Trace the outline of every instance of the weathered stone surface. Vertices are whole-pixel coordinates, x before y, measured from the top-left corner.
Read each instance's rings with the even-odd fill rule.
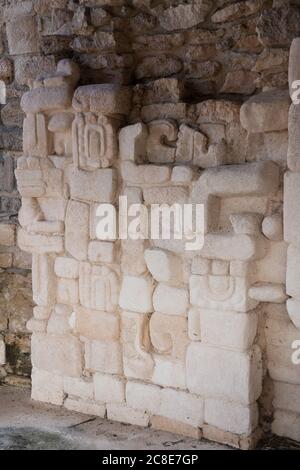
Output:
[[[4,81],[5,83],[9,83],[12,81],[13,77],[13,65],[10,59],[6,58],[2,58],[0,61],[0,80]]]
[[[129,112],[131,99],[131,91],[129,87],[121,87],[117,85],[109,84],[103,84],[101,85],[88,85],[77,88],[73,98],[73,107],[78,112],[98,112],[105,115],[116,114],[126,114]]]
[[[243,434],[248,435],[257,427],[258,421],[258,409],[256,403],[249,406],[243,406],[237,403],[222,401],[223,400],[207,399],[205,401],[205,422],[218,428],[227,431],[238,434]]]
[[[168,77],[175,74],[180,72],[182,68],[182,63],[178,58],[171,56],[162,55],[160,56],[146,57],[140,62],[136,68],[135,74],[137,79]]]
[[[211,19],[213,23],[219,23],[231,21],[257,13],[262,7],[264,3],[264,0],[246,0],[248,1],[238,2],[228,6],[214,13]]]
[[[212,7],[212,2],[208,0],[202,0],[196,4],[187,5],[183,4],[173,7],[168,8],[159,16],[159,20],[160,24],[165,30],[170,31],[182,29],[190,28],[198,24],[203,22]]]
[[[241,108],[241,122],[243,127],[250,132],[255,133],[263,132],[278,131],[287,129],[288,123],[288,113],[290,102],[289,95],[284,91],[268,91],[255,96],[247,101]],[[274,115],[276,115],[276,120],[274,120]]]
[[[156,312],[150,318],[149,326],[151,342],[156,353],[160,354],[163,357],[169,358],[174,361],[175,360],[183,361],[185,358],[188,341],[187,332],[187,322],[186,318],[172,315],[166,315]]]
[[[85,368],[93,372],[98,372],[116,374],[122,374],[123,372],[122,349],[122,345],[117,341],[91,341],[85,342]]]
[[[87,259],[88,250],[89,232],[89,206],[85,204],[75,201],[70,201],[67,208],[65,226],[66,224],[65,243],[66,249],[74,258],[79,260],[83,260]]]
[[[149,417],[148,413],[131,408],[125,405],[119,404],[110,404],[110,402],[107,406],[107,415],[108,419],[109,419],[123,423],[131,424],[136,426],[140,426],[147,427],[149,423]]]
[[[119,324],[119,320],[117,316],[109,313],[88,309],[79,306],[75,308],[74,331],[79,335],[91,340],[108,341],[115,341],[119,339],[120,331]]]
[[[98,170],[94,170],[93,172],[89,171],[80,170],[69,165],[66,175],[69,183],[71,196],[74,199],[86,202],[111,203],[114,199],[116,191],[116,174],[115,169],[106,168]]]
[[[298,173],[286,172],[284,179],[284,238],[287,242],[296,244],[300,244],[300,231],[299,233],[300,223],[299,210],[298,210],[300,198],[300,189],[299,185],[300,181],[300,174]]]
[[[29,59],[28,57],[19,56],[14,59],[15,78],[16,82],[20,85],[27,85],[31,82],[36,78],[37,71],[42,75],[50,73],[55,71],[55,60],[54,56],[46,56],[48,57],[40,56],[34,56]]]
[[[94,377],[95,397],[98,401],[106,403],[120,403],[125,401],[125,383],[119,378],[115,376],[96,373]]]
[[[266,9],[262,13],[257,23],[257,31],[260,42],[265,46],[284,46],[289,45],[294,38],[299,34],[300,30],[299,24],[300,14],[299,10],[292,6],[286,6],[274,8],[270,11]]]
[[[224,93],[230,93],[250,95],[255,91],[256,87],[256,81],[258,77],[256,73],[239,70],[241,71],[228,72],[224,83],[221,91]]]
[[[9,52],[12,55],[24,54],[29,53],[34,53],[38,52],[39,47],[38,43],[38,39],[36,18],[31,16],[19,16],[6,23],[6,30],[8,42]]]
[[[152,296],[154,285],[149,277],[138,277],[125,275],[123,279],[120,295],[119,304],[124,310],[133,311],[131,312],[149,313],[153,311]]]
[[[145,259],[147,267],[151,274],[157,282],[164,282],[176,285],[182,281],[183,275],[182,269],[181,262],[180,258],[170,252],[161,250],[156,248],[152,248],[145,251]]]
[[[187,313],[188,303],[189,302],[187,290],[174,287],[167,286],[163,284],[158,284],[154,292],[153,299],[153,304],[155,311],[168,315],[173,315],[186,316]]]
[[[262,387],[262,373],[261,354],[258,347],[249,352],[242,352],[223,350],[196,342],[189,344],[187,355],[187,377],[188,389],[192,392],[204,397],[224,399],[236,401],[242,404],[251,404],[259,397]],[[193,372],[197,370],[197,375]],[[218,376],[218,381],[214,380]]]
[[[287,160],[288,166],[291,171],[298,172],[300,168],[300,161],[299,146],[300,142],[299,133],[299,117],[300,119],[299,105],[292,104],[289,111],[289,120],[288,147]]]
[[[49,372],[44,370],[40,370],[35,367],[32,372],[32,387],[31,396],[33,400],[40,401],[57,405],[62,405],[64,399],[63,380],[61,376],[53,374],[53,372]]]

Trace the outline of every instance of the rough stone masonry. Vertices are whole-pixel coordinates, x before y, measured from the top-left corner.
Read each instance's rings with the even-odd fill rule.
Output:
[[[254,0],[236,1],[66,0],[1,2],[2,55],[0,61],[0,79],[6,84],[7,102],[1,109],[1,222],[0,229],[1,294],[0,305],[0,371],[6,382],[29,374],[28,329],[31,333],[32,398],[96,416],[223,442],[242,448],[252,448],[266,429],[300,441],[300,366],[292,362],[293,344],[300,339],[300,276],[298,127],[300,123],[300,106],[291,103],[292,83],[300,78],[300,19],[299,2]],[[119,195],[126,195],[131,203],[151,204],[192,202],[205,204],[205,245],[200,252],[188,253],[180,242],[171,240],[107,241],[96,238],[96,208],[103,203],[117,204]],[[32,257],[32,296],[28,255]],[[23,202],[19,211],[19,193]],[[14,182],[14,166],[18,192]]]

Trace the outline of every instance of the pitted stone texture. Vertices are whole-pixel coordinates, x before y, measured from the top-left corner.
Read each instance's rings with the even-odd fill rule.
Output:
[[[200,0],[197,4],[185,5],[181,4],[177,6],[168,8],[159,16],[159,20],[160,24],[165,30],[170,31],[182,29],[190,28],[204,21],[207,15],[212,7],[212,2],[208,0]]]
[[[100,113],[105,115],[122,114],[127,115],[130,109],[131,95],[131,91],[129,87],[121,87],[117,85],[109,84],[103,84],[101,85],[88,85],[78,88],[75,93],[73,99],[73,108],[78,112],[91,112]]]
[[[120,296],[119,303],[122,309],[134,312],[149,313],[153,311],[152,295],[154,286],[150,278],[148,277],[138,277],[125,275],[123,279]]]
[[[7,37],[8,41],[9,51],[11,55],[16,55],[30,53],[36,53],[39,51],[38,38],[37,25],[36,18],[28,15],[29,16],[19,16],[12,19],[6,23],[6,29]]]

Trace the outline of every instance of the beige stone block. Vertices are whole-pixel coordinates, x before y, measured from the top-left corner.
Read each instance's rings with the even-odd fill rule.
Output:
[[[77,279],[79,276],[79,265],[78,261],[71,258],[63,257],[56,257],[54,266],[55,274],[59,277],[69,279]]]
[[[285,130],[288,126],[288,113],[290,104],[290,100],[288,92],[279,90],[267,91],[254,96],[247,101],[242,105],[240,117],[242,126],[248,131],[254,133],[276,131]],[[276,120],[273,119],[276,114]]]
[[[143,194],[144,200],[146,205],[157,204],[166,204],[170,206],[174,204],[183,204],[188,202],[188,190],[185,188],[179,186],[175,187],[170,186],[168,187],[156,187],[146,188],[143,190]]]
[[[42,87],[36,88],[25,93],[24,94],[21,99],[21,106],[24,112],[29,114],[32,113],[39,113],[47,111],[69,109],[71,105],[72,97],[73,93],[73,89],[70,85],[63,84],[63,85],[46,88]]]
[[[261,237],[256,237],[244,234],[220,233],[210,233],[204,237],[204,245],[201,251],[201,256],[211,259],[219,259],[225,261],[237,260],[238,261],[249,261],[263,258],[267,249],[265,240]]]
[[[274,419],[272,425],[272,432],[277,435],[282,436],[298,441],[300,440],[300,414],[297,414],[281,410],[276,410],[274,415]]]
[[[106,266],[97,266],[81,262],[79,268],[79,295],[81,304],[86,308],[110,312],[115,312],[119,301],[119,279],[115,271]]]
[[[154,310],[167,315],[171,315],[186,316],[189,303],[188,291],[185,289],[180,289],[175,287],[171,287],[160,283],[155,289],[153,297],[153,302]]]
[[[32,260],[32,281],[33,299],[35,303],[41,306],[48,306],[54,303],[56,291],[56,280],[54,272],[54,259],[47,255],[38,255],[34,254]]]
[[[248,295],[248,291],[250,284],[248,280],[242,277],[222,276],[204,276],[192,275],[190,278],[190,300],[192,305],[206,309],[237,311],[235,312],[246,312],[253,309],[258,305],[257,301],[249,299]]]
[[[107,404],[107,418],[113,421],[117,421],[123,423],[139,426],[147,427],[149,423],[149,415],[147,412],[134,409],[129,407],[125,405],[115,404]]]
[[[67,209],[66,216],[65,227],[66,225],[65,242],[66,250],[76,259],[81,261],[86,259],[88,253],[89,231],[89,206],[85,204],[75,201],[69,201]]]
[[[192,262],[191,269],[191,273],[193,274],[204,275],[209,274],[211,269],[211,260],[203,258],[199,256],[194,256]]]
[[[129,161],[121,161],[121,173],[123,180],[130,184],[141,185],[148,185],[151,181],[155,181],[155,184],[160,184],[165,183],[169,181],[171,177],[171,170],[169,167],[156,165],[137,165]]]
[[[300,414],[300,402],[299,385],[291,384],[282,382],[274,381],[274,394],[273,405],[275,409],[279,409],[288,411]]]
[[[286,290],[287,294],[291,296],[291,297],[300,298],[300,279],[299,274],[300,264],[300,247],[293,245],[288,246],[287,259],[287,265],[286,286]]]
[[[291,171],[298,172],[300,168],[299,157],[299,146],[300,142],[299,135],[299,120],[300,116],[299,109],[299,105],[295,104],[291,104],[289,112],[288,137],[288,146],[287,159],[288,167]]]
[[[174,142],[177,138],[177,127],[173,122],[165,120],[158,120],[150,122],[148,126],[149,134],[147,142],[147,157],[149,161],[153,163],[169,163],[174,162],[175,158],[175,147],[167,144]]]
[[[128,406],[136,409],[146,411],[151,414],[156,414],[159,412],[161,404],[161,398],[162,389],[155,385],[132,381],[128,381],[126,385],[126,402]]]
[[[148,134],[148,130],[146,125],[142,123],[138,123],[133,125],[127,126],[121,129],[119,133],[119,142],[120,158],[125,161],[131,161],[137,163],[145,161],[146,151],[146,145]]]
[[[262,231],[265,236],[270,240],[275,241],[281,241],[283,238],[283,224],[282,217],[279,215],[272,215],[274,216],[265,217],[262,224]]]
[[[138,276],[142,275],[146,273],[147,269],[146,263],[144,257],[144,251],[145,245],[144,241],[140,240],[122,240],[121,262],[121,266],[122,270],[125,274],[134,276]]]
[[[151,342],[155,352],[175,360],[184,360],[188,343],[187,328],[187,319],[183,317],[179,317],[174,315],[166,315],[156,312],[151,315],[149,326]]]
[[[186,370],[185,365],[181,360],[177,360],[171,359],[162,355],[154,354],[154,364],[155,362],[154,370],[152,378],[152,382],[163,387],[171,387],[181,389],[186,389]]]
[[[173,420],[168,418],[155,415],[151,417],[151,427],[163,431],[168,432],[179,435],[183,435],[190,438],[199,440],[201,437],[201,432],[200,428],[191,426],[192,425],[185,424],[179,421]]]
[[[190,167],[182,166],[175,166],[172,171],[171,179],[172,183],[176,184],[179,183],[184,184],[190,184],[193,178],[193,171]]]
[[[57,282],[57,302],[63,304],[72,305],[74,305],[78,304],[79,300],[79,294],[78,281],[75,279],[58,279]]]
[[[149,352],[150,348],[149,329],[149,316],[145,314],[129,312],[122,312],[121,316],[122,324],[123,361],[124,369],[124,374],[126,377],[146,380],[150,380],[152,376],[154,367],[154,362],[152,356]]]
[[[103,341],[85,341],[85,368],[92,371],[97,372],[116,374],[123,374],[122,351],[122,346],[119,342],[115,341]]]
[[[7,246],[14,246],[15,244],[15,225],[9,224],[2,224],[4,223],[0,224],[0,245]]]
[[[166,388],[162,390],[161,397],[161,403],[159,415],[196,427],[201,427],[204,421],[204,400],[201,398],[186,392]]]
[[[72,411],[93,416],[97,416],[101,418],[105,418],[106,416],[106,406],[98,403],[80,400],[76,400],[68,397],[64,402],[64,407],[69,410]]]
[[[268,371],[270,376],[272,380],[286,382],[300,386],[300,376],[299,365],[293,363],[292,361],[295,350],[292,349],[292,343],[286,338],[285,334],[282,334],[283,341],[285,341],[285,345],[274,345],[267,341],[267,345]],[[297,333],[297,336],[295,336],[295,340],[299,340],[299,333]],[[297,332],[300,331],[295,329]],[[293,326],[291,322],[289,323]]]
[[[150,277],[140,277],[125,275],[123,279],[120,295],[119,304],[122,309],[132,311],[132,312],[149,313],[153,311],[152,296],[154,286],[152,281]]]
[[[6,350],[4,341],[2,336],[0,336],[0,366],[5,365],[6,361]]]
[[[75,307],[74,329],[75,333],[91,340],[111,341],[115,341],[119,339],[120,332],[119,317],[113,314],[89,309],[79,306]]]
[[[50,307],[41,306],[37,306],[33,308],[33,314],[36,319],[43,320],[48,320],[48,319],[50,315]]]
[[[70,335],[59,335],[37,334],[37,333],[32,336],[31,347],[31,354],[33,367],[58,375],[64,376],[77,377],[81,375],[82,369],[82,354],[80,342],[77,339]]]
[[[115,84],[97,84],[95,85],[89,85],[78,87],[74,95],[72,105],[77,112],[88,112],[99,113],[106,115],[122,114],[126,115],[130,112],[131,98],[132,93],[130,87],[125,87]]]
[[[157,282],[161,282],[170,283],[175,285],[182,282],[183,278],[182,266],[181,259],[177,256],[170,252],[162,250],[155,248],[150,248],[145,251],[145,259],[147,267],[151,274]]]
[[[247,350],[252,346],[257,333],[258,319],[257,314],[253,312],[245,314],[232,312],[228,311],[224,312],[217,310],[211,310],[201,309],[200,314],[200,321],[201,339],[202,343],[213,345],[217,347],[224,347],[232,349]]]
[[[180,4],[176,6],[167,8],[159,17],[160,24],[165,30],[170,31],[191,28],[203,22],[210,10],[212,5],[212,1],[203,1],[203,0],[194,4]]]
[[[67,171],[67,180],[70,187],[70,194],[73,199],[85,202],[108,203],[114,202],[117,184],[116,175],[116,170],[109,168],[98,169],[91,172],[78,169],[70,165]]]
[[[37,23],[35,17],[28,15],[24,16],[19,16],[11,18],[6,24],[6,31],[8,43],[9,51],[10,55],[17,55],[29,53],[37,53],[39,49],[38,42]]]
[[[252,213],[241,213],[231,214],[230,219],[233,229],[236,234],[254,235],[258,236],[261,232],[261,225],[263,217],[260,213]]]
[[[188,314],[188,336],[190,340],[195,341],[201,341],[201,323],[200,319],[201,313],[200,309],[198,309],[194,307],[193,307],[189,309]]]
[[[94,386],[93,381],[81,378],[67,377],[63,377],[64,392],[69,396],[73,396],[78,397],[84,400],[92,400],[94,396]]]
[[[94,376],[94,387],[95,399],[101,402],[108,403],[120,403],[125,401],[125,384],[123,380],[119,377],[107,374],[96,373]]]
[[[56,405],[62,405],[64,398],[63,381],[63,377],[47,371],[34,368],[32,372],[32,382],[31,397],[33,400],[45,402],[50,403]]]
[[[249,290],[249,297],[260,302],[284,303],[287,298],[285,291],[285,286],[282,284],[260,283],[255,283]]]
[[[255,430],[258,424],[258,411],[257,404],[255,403],[249,406],[244,406],[238,403],[213,399],[205,399],[205,422],[222,430],[238,434],[250,435],[253,430]]]
[[[284,284],[286,280],[287,253],[288,244],[285,242],[269,242],[268,246],[268,250],[265,257],[255,262],[256,277],[257,281],[262,282],[266,282],[278,284]]]
[[[116,258],[117,251],[116,244],[112,242],[98,241],[90,241],[88,248],[88,257],[91,262],[98,263],[108,263],[110,264],[115,262]]]
[[[300,218],[299,214],[300,192],[300,173],[286,172],[284,178],[284,237],[285,241],[296,244],[300,244]]]
[[[71,333],[71,327],[69,322],[71,313],[72,310],[70,306],[65,305],[61,304],[57,304],[54,308],[48,321],[47,326],[47,333],[51,334],[62,335],[66,334]]]
[[[0,268],[8,268],[12,266],[13,262],[13,257],[12,253],[0,253]]]
[[[232,351],[202,344],[197,342],[194,342],[189,345],[187,353],[187,383],[189,391],[208,398],[215,398],[238,402],[247,405],[253,403],[260,396],[262,389],[262,367],[261,354],[259,348],[255,347],[250,351],[246,352]]]
[[[26,324],[26,329],[31,332],[34,333],[45,333],[47,328],[47,321],[45,320],[41,320],[34,318],[30,318]]]
[[[229,263],[225,261],[217,260],[213,260],[212,263],[212,274],[215,275],[228,275],[229,273]]]
[[[296,328],[300,329],[300,300],[292,298],[291,298],[287,300],[287,305],[286,303],[288,313],[291,320]]]

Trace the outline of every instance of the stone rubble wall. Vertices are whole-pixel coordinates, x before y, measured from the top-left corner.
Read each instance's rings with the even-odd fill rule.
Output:
[[[0,63],[0,78],[7,83],[7,103],[1,110],[2,121],[0,143],[5,167],[13,181],[13,161],[17,161],[16,177],[23,204],[19,213],[18,246],[32,257],[33,318],[32,313],[27,256],[17,266],[18,252],[12,234],[19,198],[12,185],[1,190],[1,213],[5,217],[1,232],[1,256],[13,251],[12,263],[0,274],[8,285],[0,319],[3,340],[0,345],[4,373],[29,374],[21,359],[26,319],[31,318],[27,326],[32,332],[32,398],[64,406],[70,409],[122,421],[225,442],[244,449],[254,446],[262,428],[267,430],[275,409],[274,432],[300,440],[299,429],[300,368],[291,364],[291,342],[299,338],[297,314],[297,234],[297,163],[289,163],[285,216],[291,213],[283,235],[283,176],[287,168],[288,128],[296,140],[296,108],[289,113],[288,73],[289,49],[292,39],[300,34],[300,11],[295,2],[251,0],[240,2],[199,0],[195,2],[138,0],[38,1],[2,2],[3,45]],[[159,203],[204,202],[206,210],[205,247],[197,255],[185,252],[181,243],[158,241],[102,241],[95,238],[96,207],[102,203],[117,203],[119,195],[127,195],[130,202]],[[9,340],[15,342],[21,353],[9,359]],[[289,161],[297,151],[296,141],[289,141]],[[293,260],[287,266],[287,243]]]

